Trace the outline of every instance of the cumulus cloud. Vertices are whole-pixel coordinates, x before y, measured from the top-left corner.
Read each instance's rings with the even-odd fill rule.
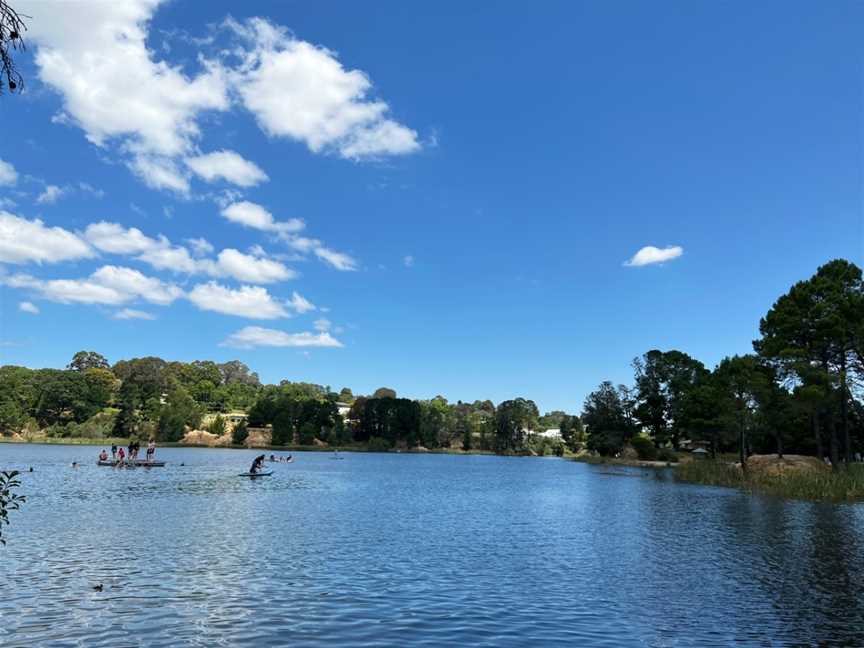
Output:
[[[329,331],[332,325],[329,319],[321,318],[314,321],[313,325],[316,330],[323,332]]]
[[[193,254],[197,256],[206,256],[214,251],[213,245],[203,238],[190,238],[185,240],[187,241],[192,249]]]
[[[0,186],[11,186],[16,184],[18,179],[18,173],[12,164],[0,159]]]
[[[302,230],[305,225],[302,220],[294,218],[284,221],[276,221],[270,212],[261,205],[247,201],[240,201],[228,205],[221,210],[221,215],[230,221],[244,226],[263,231],[284,234],[289,234]]]
[[[287,280],[296,277],[296,273],[279,262],[242,253],[237,250],[228,248],[218,254],[218,266],[222,273],[238,280],[253,283],[270,283]]]
[[[56,185],[47,185],[43,191],[39,195],[35,201],[39,204],[53,204],[66,193],[66,190]]]
[[[139,254],[154,249],[160,245],[159,241],[146,236],[137,227],[126,228],[120,224],[103,221],[87,225],[84,233],[87,240],[96,248],[101,251],[116,254]]]
[[[254,255],[249,255],[230,248],[221,251],[216,259],[201,258],[200,254],[214,251],[212,245],[204,239],[191,239],[190,243],[199,257],[194,257],[186,247],[173,245],[166,237],[160,235],[158,239],[149,237],[136,228],[126,228],[122,224],[103,222],[88,225],[85,231],[85,237],[98,250],[114,254],[131,255],[156,269],[185,274],[203,274],[215,277],[228,277],[251,283],[271,283],[295,278],[297,273],[280,262],[264,258],[264,252],[259,247]]]
[[[19,311],[32,314],[39,314],[40,312],[39,308],[31,302],[27,301],[19,302]]]
[[[316,247],[314,250],[315,254],[321,259],[336,269],[343,271],[352,271],[357,270],[357,261],[347,254],[335,251],[325,247]]]
[[[28,220],[0,209],[0,262],[19,264],[32,262],[39,263],[52,263],[94,257],[95,253],[89,245],[75,234],[59,227],[46,227],[40,219]]]
[[[413,267],[415,261],[413,256],[411,255],[406,255],[403,259],[403,263],[405,267]]]
[[[212,281],[205,284],[197,284],[188,295],[189,300],[201,310],[211,311],[254,319],[276,319],[290,316],[285,307],[272,297],[264,287],[242,286],[238,289],[234,290],[216,282]]]
[[[170,158],[188,153],[201,132],[196,120],[201,112],[209,110],[223,111],[229,107],[228,88],[224,72],[218,64],[202,60],[202,72],[191,78],[178,67],[154,58],[154,52],[146,47],[148,23],[160,2],[156,0],[130,0],[121,2],[69,3],[46,3],[24,0],[17,9],[32,18],[28,22],[28,37],[37,44],[36,57],[39,79],[62,96],[64,109],[60,121],[80,126],[92,143],[102,147],[115,140],[130,157],[132,169],[151,186],[185,192],[188,183],[171,175],[171,168],[158,158]]]
[[[254,163],[245,159],[235,152],[228,150],[221,150],[198,156],[185,158],[185,163],[195,174],[207,182],[211,183],[221,179],[244,188],[251,187],[269,180],[268,176]]]
[[[33,0],[21,0],[17,9],[28,16],[28,37],[35,46],[35,60],[40,81],[60,95],[64,107],[53,121],[79,127],[93,144],[117,152],[133,173],[152,188],[189,194],[192,173],[208,182],[222,179],[246,188],[267,180],[262,170],[230,150],[198,155],[203,137],[200,123],[203,113],[228,111],[235,99],[249,110],[267,135],[301,141],[313,152],[332,152],[350,159],[406,154],[420,149],[417,132],[391,118],[389,105],[372,95],[372,82],[363,71],[345,69],[332,51],[295,38],[286,29],[258,17],[242,23],[229,19],[225,22],[236,41],[231,45],[204,40],[200,43],[217,53],[211,59],[200,53],[191,72],[165,59],[171,49],[147,49],[150,21],[163,0],[126,0],[122,2],[50,3]]]
[[[327,332],[311,333],[312,332],[290,333],[279,330],[253,326],[248,326],[228,336],[220,345],[234,348],[249,349],[257,347],[326,347],[337,348],[343,346],[341,342],[334,338]]]
[[[369,97],[373,85],[367,75],[359,70],[346,70],[332,51],[295,38],[286,29],[261,18],[253,18],[242,23],[228,19],[225,23],[245,41],[246,47],[239,70],[232,73],[245,107],[254,114],[260,126],[268,135],[284,137],[304,142],[312,152],[334,151],[343,157],[355,159],[360,158],[411,153],[421,148],[415,131],[389,118],[389,106],[383,101]]]
[[[291,300],[289,302],[290,306],[296,311],[301,314],[317,309],[316,306],[294,290]]]
[[[652,246],[646,246],[638,250],[635,255],[623,264],[627,266],[636,267],[667,262],[680,257],[683,253],[683,248],[680,246],[668,246],[664,248],[659,248]]]
[[[150,277],[130,268],[111,266],[103,266],[84,279],[65,279],[43,280],[24,274],[13,275],[5,278],[2,282],[11,287],[33,290],[46,300],[62,303],[106,304],[111,305],[120,304],[140,299],[156,304],[167,305],[183,295],[182,290],[175,285]]]
[[[113,315],[113,319],[124,320],[136,319],[141,320],[154,320],[157,318],[153,314],[143,311],[128,308],[124,308]]]

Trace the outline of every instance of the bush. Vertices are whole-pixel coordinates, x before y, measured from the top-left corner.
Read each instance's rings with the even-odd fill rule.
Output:
[[[232,443],[236,445],[244,445],[248,437],[248,427],[246,421],[242,421],[235,426],[232,432]]]
[[[226,431],[226,421],[221,415],[217,414],[217,415],[210,423],[208,427],[208,432],[217,436],[223,436]]]
[[[367,446],[370,451],[377,452],[386,452],[390,450],[392,446],[388,441],[380,437],[372,437],[367,441]]]
[[[670,462],[678,462],[678,457],[676,453],[670,448],[662,448],[657,451],[656,456],[657,460],[661,461]]]
[[[631,439],[630,444],[637,452],[639,459],[646,460],[655,460],[658,456],[658,452],[653,443],[647,438],[641,436],[637,436]]]

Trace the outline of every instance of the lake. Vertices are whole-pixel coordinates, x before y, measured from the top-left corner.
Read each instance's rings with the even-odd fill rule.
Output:
[[[9,544],[0,550],[0,645],[5,646],[495,646],[587,646],[864,645],[864,506],[787,502],[723,489],[673,483],[669,471],[585,465],[555,458],[345,453],[338,462],[325,453],[297,453],[294,464],[272,464],[274,476],[253,481],[236,477],[252,463],[253,451],[170,448],[156,453],[170,465],[157,469],[115,470],[94,465],[98,447],[1,444],[0,467],[35,470],[22,476],[28,501],[5,532]]]

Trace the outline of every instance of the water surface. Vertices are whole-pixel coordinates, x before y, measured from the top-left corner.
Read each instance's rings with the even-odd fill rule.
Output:
[[[340,462],[323,453],[297,453],[295,464],[273,464],[274,476],[253,481],[235,476],[248,468],[254,453],[234,450],[160,449],[157,457],[170,463],[163,469],[116,470],[94,466],[98,447],[5,445],[0,445],[0,467],[35,468],[23,476],[27,504],[12,518],[6,549],[0,548],[0,645],[5,646],[414,646],[588,646],[863,645],[864,632],[864,508],[750,497],[733,490],[675,484],[666,471],[591,466],[558,459],[469,456],[344,453]]]

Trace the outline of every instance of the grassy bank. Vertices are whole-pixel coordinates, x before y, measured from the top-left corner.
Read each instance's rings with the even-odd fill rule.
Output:
[[[625,459],[611,457],[595,456],[585,454],[565,457],[575,461],[595,465],[613,465],[639,467],[664,468],[678,465],[677,462],[657,461],[653,460]]]
[[[749,470],[746,477],[736,465],[718,461],[702,460],[679,465],[675,470],[675,477],[681,481],[698,484],[738,488],[752,492],[787,498],[817,501],[844,502],[864,501],[864,465],[857,464],[835,471],[792,470],[779,473],[769,473],[757,470]]]

